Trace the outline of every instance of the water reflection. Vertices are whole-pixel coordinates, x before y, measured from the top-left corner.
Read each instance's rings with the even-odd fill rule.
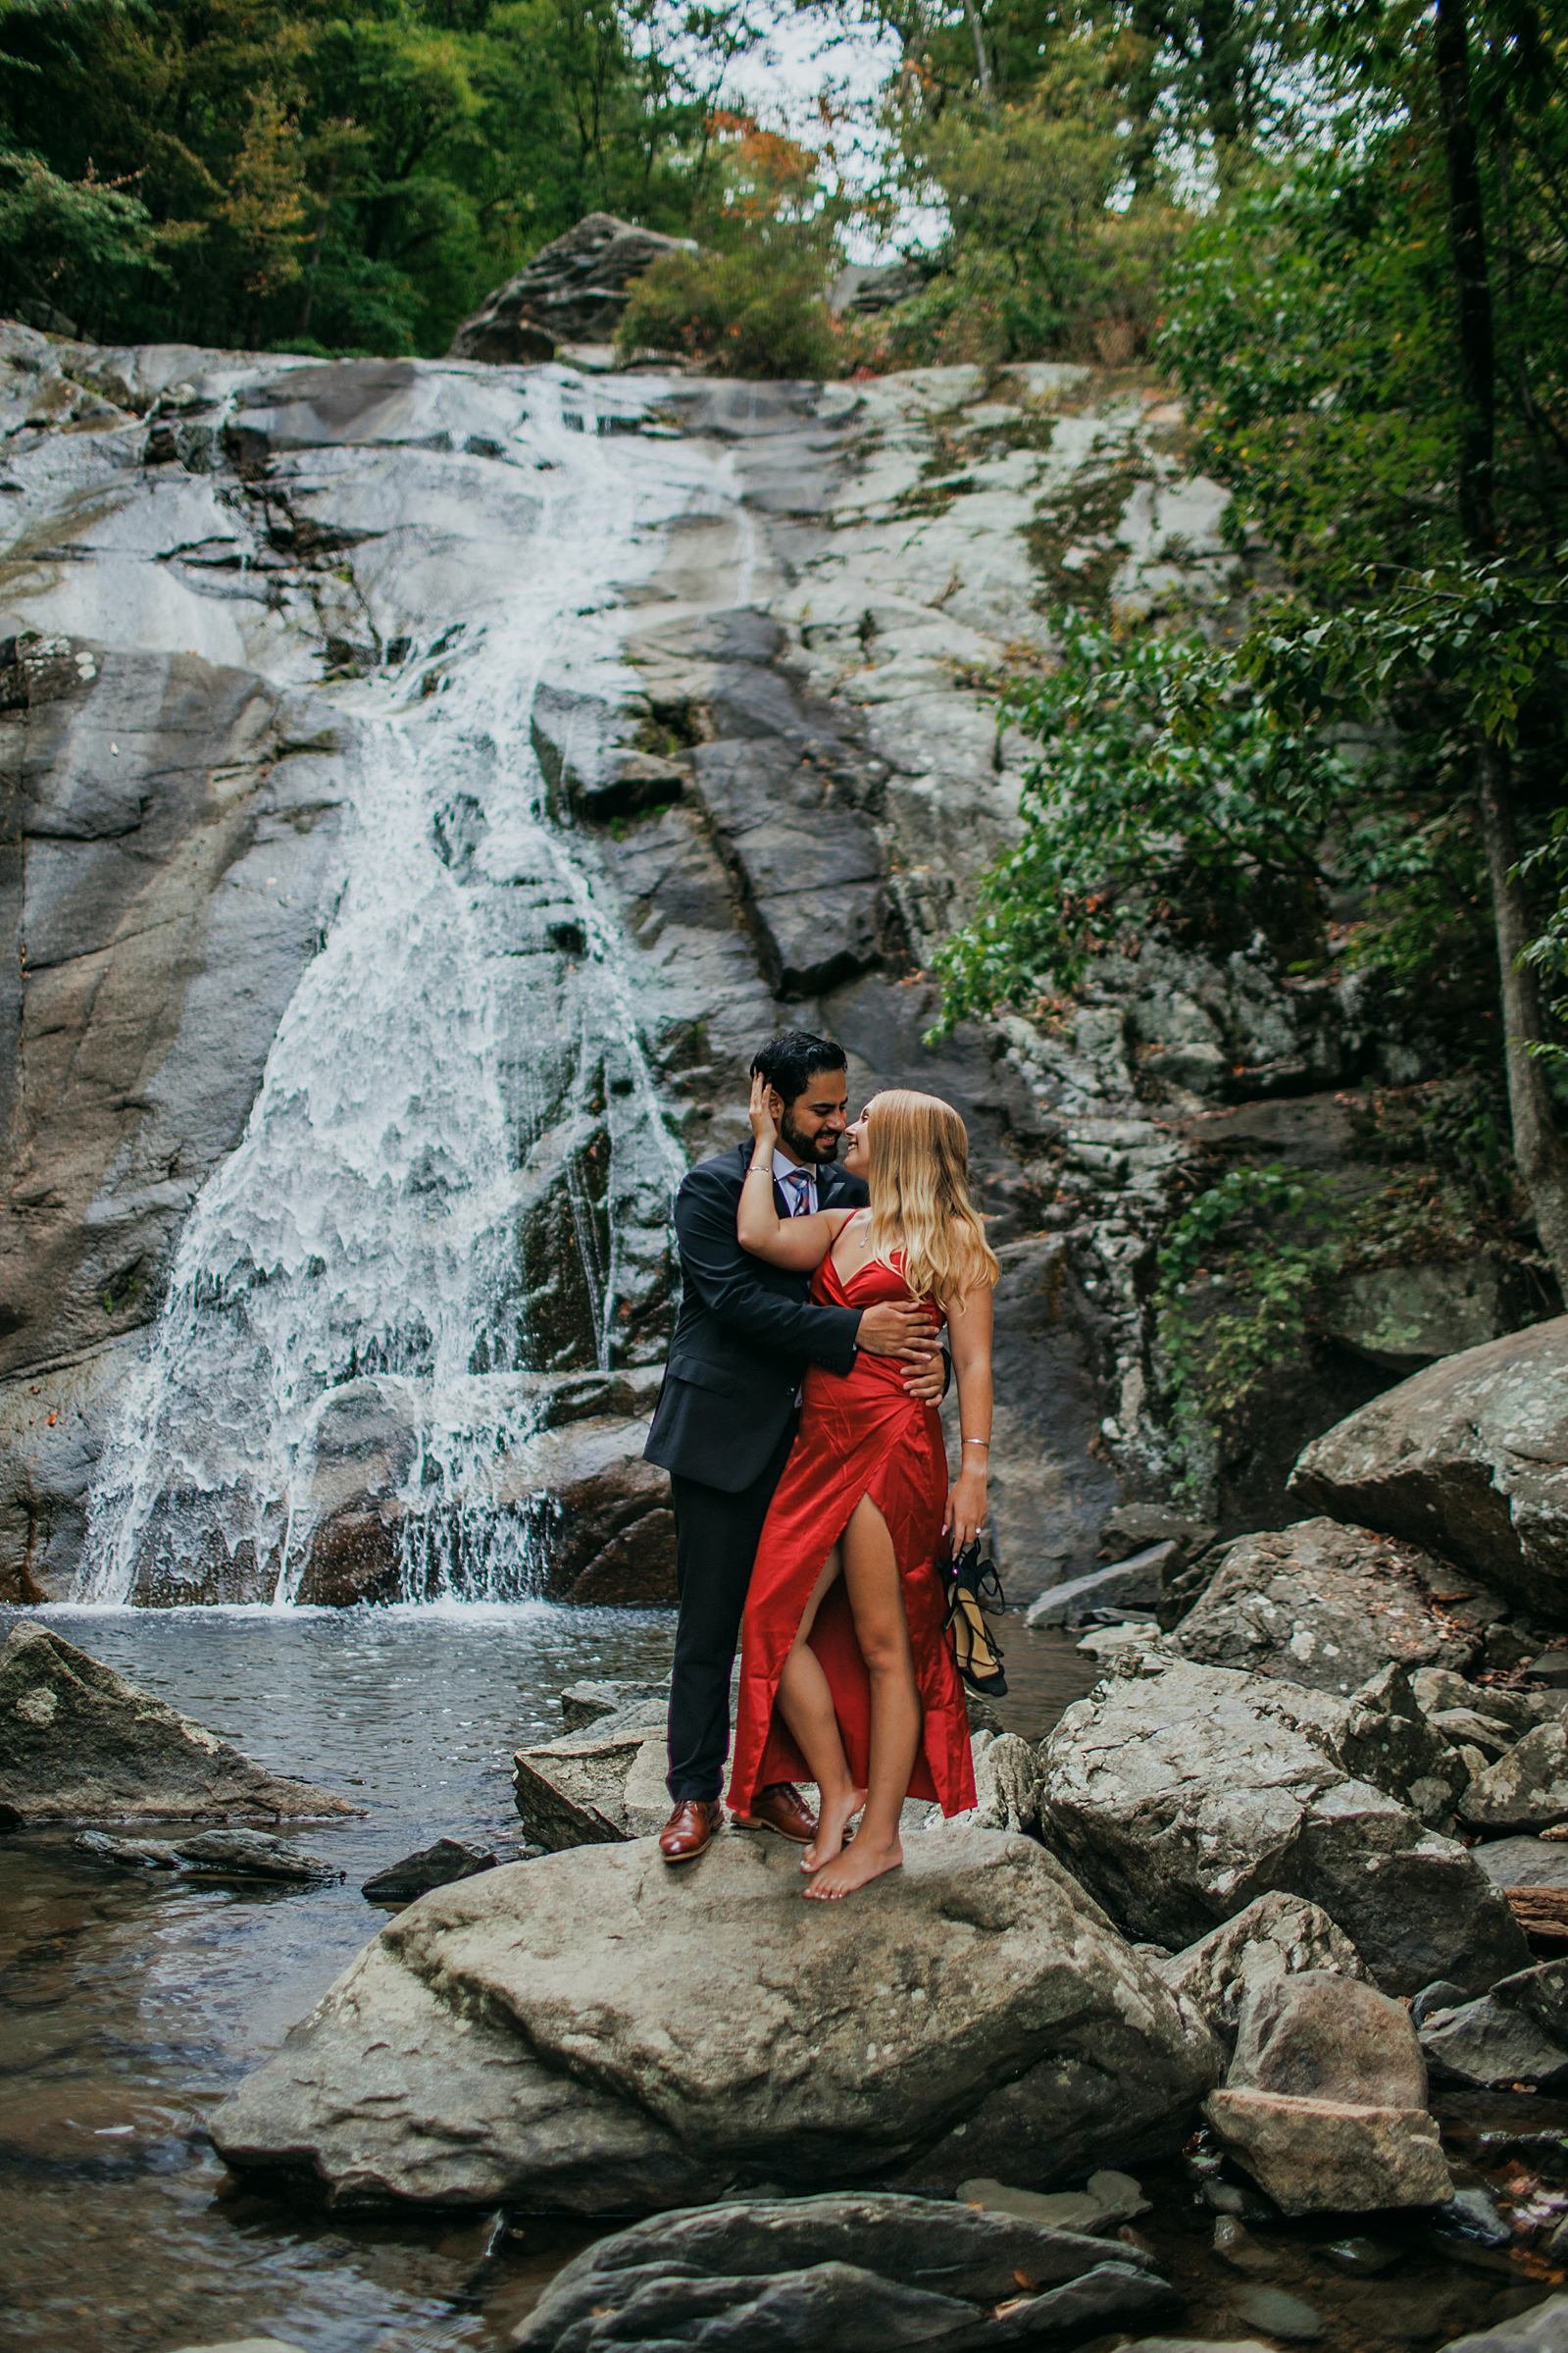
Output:
[[[669,1614],[524,1607],[337,1612],[323,1611],[38,1611],[64,1634],[276,1769],[318,1779],[366,1805],[363,1819],[310,1827],[301,1842],[346,1870],[344,1884],[297,1892],[223,1890],[113,1872],[76,1855],[62,1832],[0,1839],[0,2238],[6,2249],[6,2333],[42,2353],[157,2353],[171,2345],[273,2331],[312,2353],[497,2344],[579,2234],[534,2225],[498,2234],[492,2223],[330,2225],[234,2190],[204,2144],[203,2120],[235,2079],[276,2045],[376,1929],[379,1917],[358,1893],[363,1879],[438,1835],[479,1836],[505,1858],[523,1843],[509,1789],[511,1750],[560,1731],[559,1690],[582,1677],[662,1673],[673,1634]]]

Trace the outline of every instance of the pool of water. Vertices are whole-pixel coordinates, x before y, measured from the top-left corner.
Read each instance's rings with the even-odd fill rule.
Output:
[[[383,1918],[358,1892],[370,1874],[443,1833],[514,1853],[522,1842],[509,1789],[512,1749],[560,1731],[559,1691],[584,1676],[644,1677],[666,1671],[674,1624],[669,1614],[527,1606],[440,1611],[38,1611],[66,1636],[271,1765],[340,1789],[366,1807],[363,1818],[301,1832],[301,1842],[347,1872],[343,1884],[289,1894],[195,1887],[112,1870],[74,1852],[69,1831],[0,1837],[0,2341],[42,2353],[142,2353],[271,2332],[312,2353],[432,2353],[446,2347],[500,2348],[559,2264],[589,2235],[582,2226],[496,2216],[394,2222],[328,2219],[234,2184],[206,2146],[205,2120],[226,2092],[311,2006]],[[1321,2310],[1327,2353],[1432,2346],[1541,2296],[1556,2276],[1543,2257],[1437,2246],[1425,2225],[1377,2225],[1373,2276],[1326,2251],[1333,2232],[1307,2225],[1213,2249],[1214,2219],[1179,2167],[1148,2173],[1154,2213],[1138,2225],[1189,2297],[1188,2327],[1211,2338],[1262,2333],[1237,2302],[1261,2283],[1284,2285]],[[1016,1630],[1008,1638],[1009,1724],[1037,1737],[1097,1672],[1066,1637]],[[1519,2168],[1490,2111],[1471,2133],[1496,2179]],[[1515,2102],[1530,2130],[1568,2123],[1568,2111]]]
[[[63,1634],[273,1767],[322,1781],[365,1805],[364,1818],[302,1831],[301,1842],[347,1872],[344,1884],[286,1894],[189,1887],[98,1867],[73,1852],[69,1832],[0,1839],[0,2230],[5,2287],[0,2332],[22,2346],[129,2353],[274,2330],[315,2353],[501,2343],[518,2295],[557,2237],[535,2230],[502,2240],[492,2225],[328,2226],[238,2193],[204,2143],[204,2120],[228,2087],[281,2039],[381,1921],[358,1890],[372,1873],[443,1833],[482,1842],[506,1858],[522,1844],[508,1778],[513,1748],[560,1732],[559,1691],[581,1677],[663,1672],[673,1625],[666,1614],[524,1606],[490,1610],[38,1611]]]

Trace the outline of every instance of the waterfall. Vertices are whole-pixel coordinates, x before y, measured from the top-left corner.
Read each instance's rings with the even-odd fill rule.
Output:
[[[530,729],[541,682],[614,705],[634,684],[620,654],[616,606],[658,561],[665,526],[721,498],[711,467],[688,444],[637,435],[637,391],[550,369],[495,376],[429,366],[415,388],[433,430],[402,440],[365,437],[274,458],[257,498],[333,527],[351,547],[352,588],[392,660],[331,697],[348,722],[349,800],[326,935],[281,1019],[241,1143],[201,1191],[182,1229],[163,1308],[119,1404],[95,1480],[78,1600],[175,1597],[214,1561],[249,1593],[292,1603],[317,1531],[346,1494],[369,1488],[397,1556],[403,1597],[516,1598],[535,1584],[544,1507],[517,1501],[515,1457],[548,1416],[552,1376],[609,1365],[638,1290],[653,1280],[679,1157],[663,1120],[636,1015],[642,982],[604,914],[589,843],[551,809]],[[250,401],[282,399],[277,384],[237,394],[238,426]]]

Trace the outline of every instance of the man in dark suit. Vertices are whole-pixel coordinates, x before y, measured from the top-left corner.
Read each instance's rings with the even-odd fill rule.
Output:
[[[888,1303],[861,1311],[812,1302],[808,1279],[750,1256],[736,1240],[736,1208],[754,1146],[745,1145],[698,1164],[682,1182],[674,1207],[683,1293],[644,1458],[670,1471],[677,1527],[679,1610],[669,1718],[671,1816],[659,1838],[666,1861],[684,1862],[703,1852],[723,1818],[719,1799],[730,1735],[730,1684],[746,1592],[761,1527],[795,1433],[801,1379],[810,1361],[847,1373],[859,1349],[907,1360],[906,1386],[930,1403],[940,1400],[946,1368],[914,1303]],[[782,1215],[866,1203],[866,1186],[834,1165],[848,1116],[846,1061],[840,1046],[793,1029],[767,1042],[751,1063],[784,1103],[774,1166],[775,1198]],[[817,1826],[792,1787],[782,1783],[760,1793],[749,1820],[805,1843]]]

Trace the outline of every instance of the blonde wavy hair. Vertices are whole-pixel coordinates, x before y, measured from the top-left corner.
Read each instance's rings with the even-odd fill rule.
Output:
[[[883,1257],[902,1248],[905,1279],[916,1294],[958,1304],[975,1288],[994,1286],[1000,1270],[969,1193],[967,1132],[960,1116],[941,1099],[895,1087],[873,1097],[866,1125],[869,1186],[872,1200],[871,1252]]]

